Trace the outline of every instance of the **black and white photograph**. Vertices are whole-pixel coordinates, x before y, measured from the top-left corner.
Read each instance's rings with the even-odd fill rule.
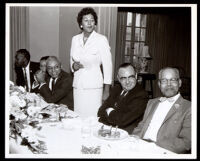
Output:
[[[87,158],[91,159],[98,158],[105,159],[109,158],[120,159],[195,159],[197,155],[197,4],[149,4],[85,3],[5,3],[5,119],[5,158]]]

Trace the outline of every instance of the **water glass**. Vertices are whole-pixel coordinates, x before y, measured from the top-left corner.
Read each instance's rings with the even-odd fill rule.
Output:
[[[91,130],[90,126],[82,126],[81,130],[81,134],[82,138],[87,138],[91,136]]]

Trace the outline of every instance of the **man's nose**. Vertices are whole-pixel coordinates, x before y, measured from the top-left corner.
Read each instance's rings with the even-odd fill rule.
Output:
[[[56,69],[54,68],[52,68],[52,72],[55,72]]]
[[[129,81],[129,78],[126,78],[126,82],[128,85]]]
[[[171,81],[169,80],[167,80],[167,85],[171,85]]]

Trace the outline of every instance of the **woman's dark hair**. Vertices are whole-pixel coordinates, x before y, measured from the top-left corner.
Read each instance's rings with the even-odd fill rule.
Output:
[[[95,21],[95,25],[97,25],[98,18],[96,13],[93,8],[87,7],[85,8],[84,8],[79,12],[77,17],[77,21],[81,30],[83,29],[80,27],[82,23],[82,20],[83,16],[90,14],[93,15]]]
[[[46,59],[50,56],[44,56],[42,57],[41,57],[40,61],[43,60],[48,60]]]
[[[19,54],[25,55],[24,56],[28,61],[30,61],[30,54],[28,50],[24,49],[19,49],[16,53],[16,56]]]

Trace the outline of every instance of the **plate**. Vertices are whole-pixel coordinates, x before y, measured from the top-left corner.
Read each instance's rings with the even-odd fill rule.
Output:
[[[95,137],[105,140],[119,140],[124,139],[128,137],[128,132],[124,130],[120,129],[117,129],[117,132],[115,128],[112,128],[111,132],[111,136],[109,133],[110,133],[110,128],[104,128],[103,131],[104,129],[103,134],[102,131],[101,132],[98,130],[102,130],[102,129],[98,128],[100,129],[96,129],[93,134],[94,134]]]

